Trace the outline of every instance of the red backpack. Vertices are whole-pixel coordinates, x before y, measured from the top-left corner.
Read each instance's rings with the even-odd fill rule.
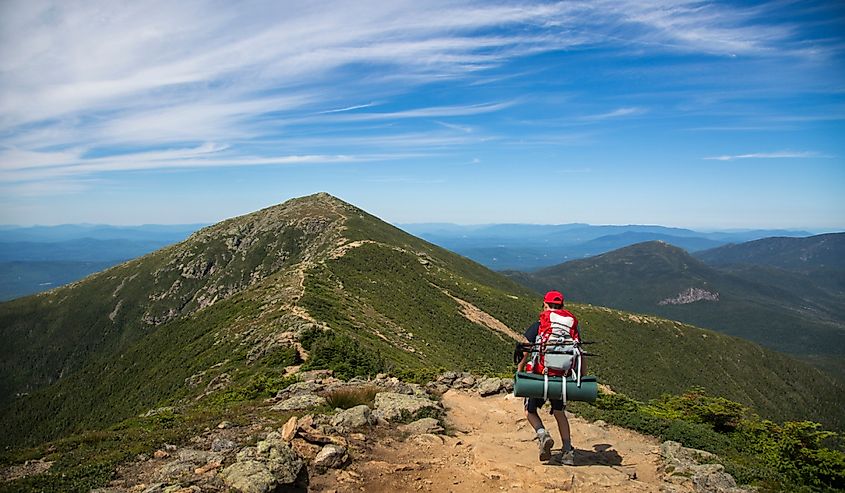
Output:
[[[574,344],[581,341],[578,329],[578,321],[572,313],[564,309],[546,310],[539,315],[539,327],[532,356],[526,365],[526,371],[553,376],[559,376],[568,375],[578,365],[580,358],[580,350]]]

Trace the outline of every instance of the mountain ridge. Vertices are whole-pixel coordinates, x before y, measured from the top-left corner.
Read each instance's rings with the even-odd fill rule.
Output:
[[[103,426],[145,410],[178,402],[217,399],[229,392],[285,378],[287,368],[303,364],[336,369],[341,374],[382,371],[412,374],[438,368],[465,369],[493,373],[510,371],[514,338],[537,317],[537,294],[477,264],[410,235],[345,202],[323,193],[290,201],[202,229],[183,242],[107,270],[72,285],[0,305],[0,329],[5,340],[13,341],[2,352],[5,401],[2,423],[10,432],[6,442],[32,441]],[[657,398],[661,392],[678,392],[699,384],[754,406],[769,417],[790,418],[804,401],[808,414],[839,427],[841,417],[829,409],[842,390],[821,373],[750,344],[676,322],[573,303],[587,335],[605,341],[607,358],[594,360],[590,367],[605,381],[640,398]],[[717,376],[749,371],[765,382],[762,389],[746,381],[721,389],[704,368],[725,355],[733,355],[715,368]],[[626,350],[633,345],[655,362],[654,375],[642,379],[641,363]],[[672,346],[683,358],[661,350]],[[798,388],[783,382],[788,379],[802,383]]]

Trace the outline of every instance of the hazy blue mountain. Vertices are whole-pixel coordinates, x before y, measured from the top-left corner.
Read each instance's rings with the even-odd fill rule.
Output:
[[[571,251],[578,252],[570,255],[574,257],[589,257],[635,244],[650,241],[660,241],[690,251],[696,251],[715,248],[724,244],[719,241],[700,236],[677,236],[653,232],[627,231],[623,233],[604,236],[583,243]]]
[[[153,251],[173,243],[169,241],[147,240],[112,239],[100,239],[85,238],[51,242],[0,242],[0,262],[19,261],[94,261],[127,260]]]
[[[845,233],[831,233],[802,238],[780,237],[767,238],[740,244],[731,244],[697,253],[696,257],[710,265],[719,266],[751,265],[773,267],[802,272],[810,272],[824,269],[845,270]]]
[[[691,251],[710,249],[732,242],[741,242],[777,234],[783,236],[806,236],[810,234],[802,231],[760,230],[717,232],[700,232],[688,229],[649,225],[593,225],[578,223],[551,225],[512,224],[458,225],[445,223],[401,224],[404,230],[438,245],[456,252],[495,270],[514,270],[531,271],[570,260],[593,256],[640,242],[658,240]]]
[[[124,226],[92,225],[71,225],[22,227],[0,225],[0,301],[36,293],[75,281],[95,272],[183,240],[201,225],[158,225]]]
[[[0,262],[0,301],[9,300],[55,288],[73,282],[117,264],[120,260],[102,262],[82,261],[24,261]]]
[[[183,240],[190,234],[204,226],[203,224],[119,226],[82,224],[70,224],[66,225],[21,227],[7,225],[0,227],[0,242],[58,242],[84,238],[106,240],[120,239],[124,240],[157,241],[171,243]]]
[[[803,230],[763,229],[756,229],[754,230],[744,230],[720,231],[704,233],[707,238],[728,243],[739,243],[752,241],[764,238],[775,237],[809,237],[815,233]]]

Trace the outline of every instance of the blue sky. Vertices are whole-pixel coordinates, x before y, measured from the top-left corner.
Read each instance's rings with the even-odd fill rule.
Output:
[[[841,2],[708,2],[676,0],[634,1],[502,2],[375,1],[337,2],[216,2],[206,1],[78,2],[26,0],[0,3],[0,224],[110,223],[117,224],[214,222],[317,191],[327,191],[392,222],[657,224],[698,228],[797,228],[826,231],[845,229],[845,8]]]

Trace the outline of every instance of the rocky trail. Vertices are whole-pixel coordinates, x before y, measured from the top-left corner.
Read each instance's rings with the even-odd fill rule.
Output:
[[[534,433],[523,414],[522,399],[512,396],[513,380],[446,372],[424,386],[381,375],[371,380],[357,378],[343,382],[324,370],[296,373],[300,379],[240,417],[239,424],[222,421],[179,445],[165,443],[116,468],[108,485],[91,491],[95,493],[310,492],[436,492],[475,493],[494,491],[579,492],[687,492],[744,493],[710,453],[684,448],[675,442],[663,442],[619,427],[570,416],[575,457],[574,466],[560,465],[553,460],[561,445],[553,418],[546,413],[541,415],[556,441],[552,462],[540,463]],[[49,473],[50,462],[32,461],[0,470],[0,481],[5,482],[27,476]],[[358,396],[346,409],[331,409],[340,397]]]
[[[312,487],[342,492],[363,491],[421,491],[467,493],[486,491],[609,491],[656,492],[668,489],[659,472],[661,466],[660,445],[656,440],[613,426],[589,423],[576,417],[570,417],[576,449],[575,466],[550,465],[539,462],[537,444],[533,431],[523,415],[522,400],[507,393],[483,398],[476,392],[450,390],[441,397],[446,413],[447,435],[421,434],[402,440],[380,441],[363,457],[342,471],[336,471],[314,479]],[[553,422],[553,417],[546,415],[543,420],[550,426]],[[672,485],[674,491],[688,491],[680,485]]]

